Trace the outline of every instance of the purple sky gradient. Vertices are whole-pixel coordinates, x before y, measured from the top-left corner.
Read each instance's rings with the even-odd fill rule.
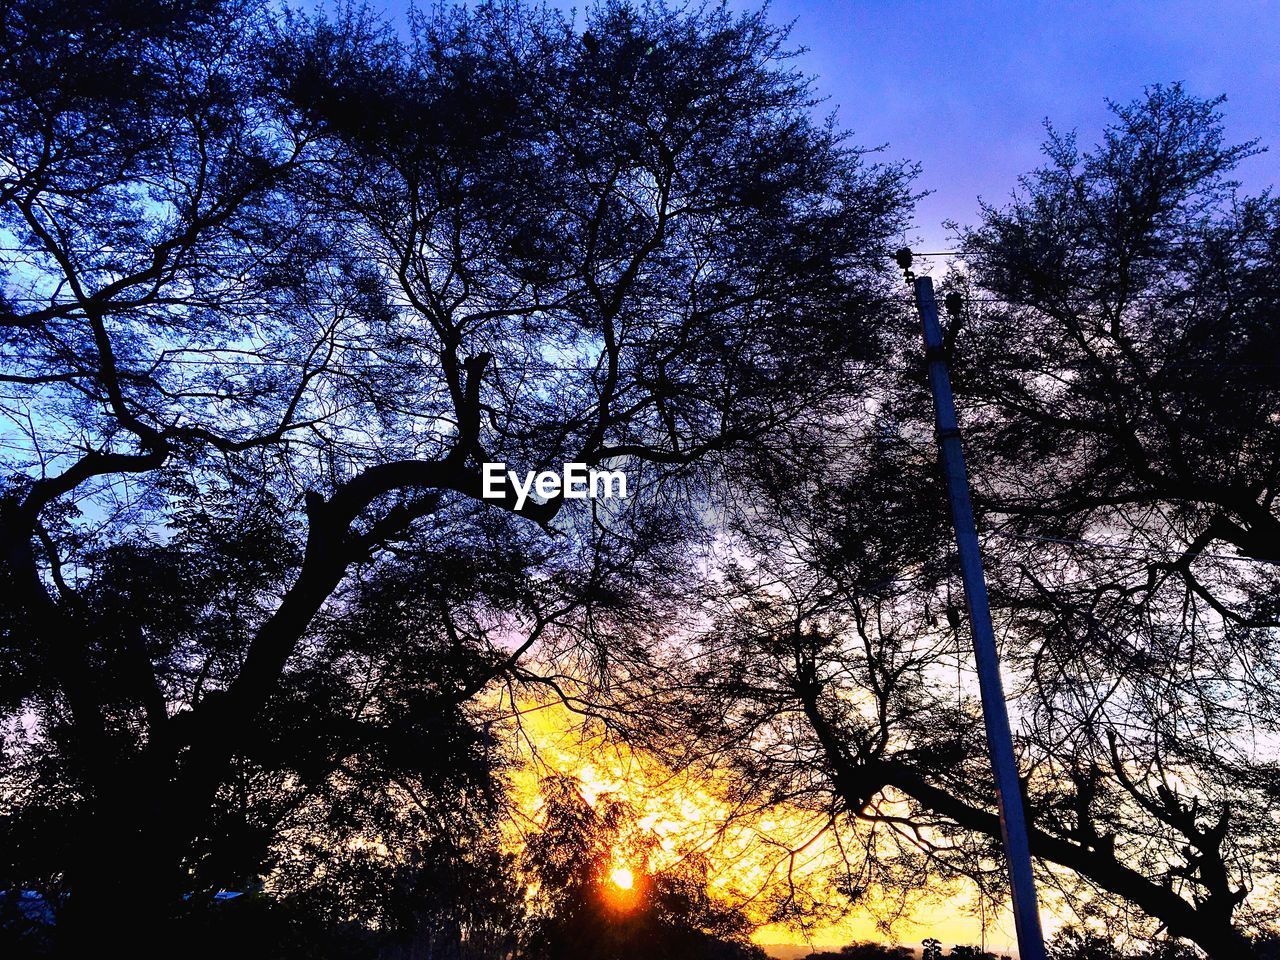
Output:
[[[802,63],[837,107],[839,120],[863,144],[888,143],[888,155],[922,162],[921,186],[936,192],[918,205],[918,234],[932,250],[946,239],[943,220],[974,221],[979,198],[999,203],[1009,195],[1018,175],[1038,166],[1045,118],[1061,129],[1077,129],[1082,146],[1095,143],[1107,118],[1106,98],[1125,102],[1140,95],[1144,85],[1181,80],[1195,96],[1228,95],[1224,109],[1228,136],[1235,142],[1258,138],[1273,150],[1243,163],[1239,176],[1248,191],[1257,192],[1280,180],[1280,3],[1263,0],[1219,0],[1215,2],[912,2],[777,0],[770,9],[779,22],[795,21],[793,37],[808,50]]]
[[[1229,138],[1234,142],[1258,138],[1273,150],[1245,162],[1238,174],[1248,192],[1256,192],[1280,180],[1280,0],[1173,0],[1169,2],[1048,2],[836,0],[774,0],[770,15],[779,24],[794,21],[793,40],[808,49],[799,62],[859,145],[887,145],[886,156],[921,162],[920,188],[934,191],[917,208],[917,233],[909,238],[917,249],[938,249],[947,242],[944,220],[975,221],[979,197],[998,204],[1010,194],[1018,175],[1039,165],[1043,120],[1049,119],[1061,130],[1077,129],[1082,146],[1095,143],[1107,118],[1106,97],[1123,102],[1139,96],[1144,85],[1182,80],[1190,93],[1200,96],[1228,95],[1224,110]],[[405,0],[370,0],[395,12],[404,9]],[[551,2],[566,13],[585,3]],[[752,9],[757,3],[729,0],[736,9]]]

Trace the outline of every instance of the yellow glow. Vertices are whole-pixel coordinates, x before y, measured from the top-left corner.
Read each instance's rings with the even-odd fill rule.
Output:
[[[510,774],[520,811],[510,842],[518,849],[525,831],[536,829],[541,806],[538,782],[551,772],[576,776],[585,799],[592,804],[606,794],[625,800],[637,814],[637,825],[657,841],[647,870],[657,873],[691,853],[707,858],[709,893],[727,903],[745,905],[746,916],[761,923],[752,937],[756,943],[779,948],[837,947],[854,940],[916,942],[929,935],[953,943],[985,943],[998,954],[1011,952],[1013,922],[1006,912],[983,922],[973,909],[969,890],[960,885],[938,888],[907,903],[891,893],[872,888],[847,917],[800,930],[767,922],[767,916],[754,913],[751,903],[767,903],[766,891],[773,885],[792,883],[819,903],[829,897],[829,866],[844,855],[821,813],[783,806],[746,814],[731,802],[732,788],[705,775],[677,774],[630,750],[583,735],[573,715],[556,705],[525,710],[520,718],[522,761]],[[633,907],[638,878],[628,867],[613,866],[602,893],[615,910]],[[887,933],[882,925],[887,918],[893,929]]]

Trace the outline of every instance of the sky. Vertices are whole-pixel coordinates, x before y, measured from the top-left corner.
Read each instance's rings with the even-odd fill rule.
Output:
[[[695,850],[708,854],[708,884],[715,895],[745,906],[747,917],[759,920],[750,903],[768,910],[768,900],[756,901],[762,887],[789,867],[802,893],[821,897],[830,883],[825,867],[838,856],[834,834],[823,831],[824,815],[781,805],[761,813],[741,812],[727,820],[733,804],[691,771],[676,773],[618,743],[585,738],[579,720],[555,701],[524,707],[519,715],[521,735],[512,741],[520,762],[511,769],[513,793],[523,815],[513,820],[515,841],[540,820],[540,781],[550,770],[576,777],[588,802],[607,794],[625,801],[637,819],[637,825],[658,843],[649,865],[663,870]],[[876,917],[895,913],[899,905],[894,898],[882,898],[875,890],[848,916],[804,930],[774,922],[755,929],[752,939],[778,960],[795,960],[815,948],[834,949],[853,941],[866,940],[918,945],[928,935],[950,944],[979,944],[1004,955],[1016,954],[1011,914],[980,914],[970,887],[938,888],[930,896],[914,890],[904,915],[888,934],[876,926]],[[777,844],[804,849],[791,866]],[[1050,915],[1046,925],[1052,933],[1058,922]]]
[[[997,204],[1009,196],[1018,175],[1038,166],[1045,118],[1062,130],[1077,129],[1082,145],[1095,143],[1107,118],[1106,98],[1124,102],[1140,96],[1144,85],[1182,81],[1195,96],[1228,95],[1224,108],[1228,136],[1236,142],[1259,138],[1274,149],[1243,164],[1239,177],[1252,193],[1280,180],[1280,0],[1172,0],[1168,2],[971,2],[893,2],[886,0],[775,0],[769,9],[776,23],[794,22],[793,40],[807,50],[798,62],[860,146],[886,145],[886,157],[921,162],[920,187],[934,192],[917,207],[917,235],[908,238],[917,249],[936,249],[948,240],[943,221],[975,222],[979,197]],[[397,13],[406,0],[371,0]],[[550,3],[566,12],[585,7],[580,1]],[[734,8],[753,9],[758,3],[729,0]]]
[[[1182,81],[1193,95],[1223,95],[1228,138],[1236,143],[1257,138],[1272,151],[1246,161],[1238,175],[1249,193],[1280,182],[1280,0],[1167,0],[1163,2],[936,0],[773,0],[769,14],[777,23],[793,23],[793,41],[805,50],[797,62],[858,145],[885,145],[885,159],[918,161],[922,167],[918,188],[933,191],[917,207],[915,233],[905,239],[920,251],[948,249],[945,221],[975,222],[980,197],[998,204],[1010,194],[1018,176],[1040,163],[1039,147],[1046,118],[1062,130],[1077,129],[1082,145],[1095,143],[1107,118],[1106,99],[1126,101],[1140,95],[1145,84]],[[935,911],[929,931],[954,940],[971,938],[975,920],[954,909]],[[672,831],[688,829],[681,816],[698,823],[702,810],[691,800],[692,810],[667,815]],[[407,0],[368,0],[394,17],[403,14]],[[842,933],[874,936],[866,916]],[[1009,936],[1006,923],[998,923],[993,946],[1003,947]],[[567,12],[583,3],[551,2]],[[730,0],[735,9],[750,9],[757,4]],[[784,931],[767,931],[765,938],[783,939]],[[835,942],[835,931],[820,939]]]
[[[997,204],[1008,197],[1019,175],[1038,166],[1045,118],[1062,130],[1077,129],[1082,144],[1094,144],[1107,120],[1106,100],[1126,101],[1140,96],[1144,85],[1182,81],[1195,96],[1227,95],[1224,111],[1228,137],[1237,142],[1258,138],[1275,149],[1242,165],[1239,177],[1250,192],[1280,181],[1280,2],[1233,0],[1213,2],[919,2],[779,0],[770,9],[779,22],[794,21],[793,37],[809,50],[800,62],[837,109],[839,121],[864,145],[887,143],[887,155],[920,161],[922,187],[936,192],[917,207],[917,229],[930,246],[945,242],[944,220],[975,221],[980,197]]]
[[[793,41],[805,50],[798,63],[859,146],[885,145],[885,158],[920,162],[919,188],[933,192],[917,205],[915,234],[905,238],[917,250],[949,249],[946,221],[976,222],[980,198],[998,205],[1008,197],[1019,175],[1038,166],[1046,118],[1060,130],[1076,130],[1083,147],[1096,143],[1108,118],[1107,99],[1123,102],[1140,96],[1145,85],[1182,81],[1190,93],[1206,98],[1225,93],[1224,116],[1230,142],[1258,139],[1272,151],[1245,161],[1237,175],[1248,193],[1280,182],[1280,0],[1171,0],[1167,2],[971,2],[891,2],[887,0],[773,0],[770,16],[778,23],[793,23]],[[930,910],[929,931],[954,940],[971,939],[977,921],[961,911],[959,902]],[[1001,948],[1011,937],[1006,917],[999,919],[987,946]],[[403,11],[404,0],[369,0],[395,16]],[[843,933],[874,937],[866,917]],[[783,931],[766,931],[765,940],[783,941]],[[583,3],[553,2],[567,13]],[[752,9],[758,4],[729,0],[736,9]],[[917,939],[919,930],[903,930],[905,940]],[[817,941],[837,942],[834,929]]]

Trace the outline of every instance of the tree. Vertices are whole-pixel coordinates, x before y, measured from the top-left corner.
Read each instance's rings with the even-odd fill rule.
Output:
[[[976,946],[966,945],[957,945],[953,947],[948,956],[960,958],[971,958],[971,960],[996,960],[996,955]]]
[[[1069,927],[1059,931],[1048,946],[1052,960],[1120,960],[1125,955],[1110,939],[1077,927]]]
[[[1184,548],[1172,569],[1195,591],[1196,577],[1188,568],[1211,545],[1235,547],[1243,557],[1276,563],[1280,529],[1274,509],[1274,368],[1261,360],[1275,351],[1276,229],[1280,206],[1269,194],[1241,198],[1229,174],[1241,161],[1260,151],[1257,143],[1226,145],[1219,108],[1223,98],[1199,100],[1177,86],[1151,88],[1143,99],[1112,107],[1116,120],[1095,152],[1081,154],[1074,137],[1050,129],[1045,167],[1023,180],[1023,193],[1006,208],[984,208],[984,223],[961,238],[974,258],[973,284],[997,301],[975,314],[961,365],[964,393],[998,405],[994,424],[981,424],[993,456],[1019,462],[1038,455],[1046,466],[1022,485],[1036,487],[1034,499],[1015,487],[991,502],[991,509],[1023,517],[1053,518],[1064,533],[1085,529],[1158,502],[1173,511],[1151,535],[1179,538]]]
[[[1250,359],[1272,344],[1279,208],[1271,197],[1237,198],[1225,176],[1253,147],[1225,147],[1215,103],[1157,87],[1136,104],[1121,106],[1097,151],[1079,155],[1071,137],[1051,136],[1048,167],[1025,180],[1022,194],[963,239],[973,270],[953,355],[1015,714],[1034,854],[1067,905],[1085,888],[1133,905],[1170,932],[1221,958],[1256,956],[1254,940],[1276,921],[1267,893],[1274,865],[1275,569],[1266,533],[1276,521],[1274,469],[1280,458],[1273,370]],[[676,712],[698,717],[750,796],[828,813],[856,854],[840,865],[855,896],[876,884],[923,885],[935,869],[999,892],[998,822],[960,612],[962,595],[948,559],[949,542],[913,337],[896,347],[897,380],[872,393],[879,424],[841,425],[812,466],[826,474],[799,473],[780,456],[744,481],[756,512],[736,529],[745,561],[711,599],[723,620],[706,637],[686,690],[707,689],[704,710],[676,697]]]
[[[992,521],[1033,547],[1008,565],[1024,585],[1007,587],[1039,649],[1038,710],[1028,739],[1033,755],[1062,765],[1069,784],[1057,800],[1074,808],[1065,832],[1078,845],[1091,877],[1108,874],[1176,935],[1192,937],[1210,953],[1246,955],[1233,921],[1254,933],[1275,920],[1262,902],[1246,900],[1274,846],[1269,828],[1274,755],[1246,745],[1272,728],[1275,611],[1277,510],[1275,465],[1280,461],[1275,370],[1257,359],[1274,352],[1280,206],[1272,196],[1240,197],[1229,174],[1257,145],[1227,145],[1216,100],[1198,100],[1175,85],[1114,108],[1116,119],[1095,152],[1079,153],[1072,138],[1050,130],[1046,167],[1024,181],[1024,193],[1005,210],[986,209],[982,226],[963,237],[974,253],[974,287],[994,301],[973,314],[960,388],[974,408],[993,412],[969,427],[984,460],[984,504]],[[1065,701],[1103,702],[1105,710],[1062,709]],[[1134,864],[1150,883],[1145,887],[1122,873]],[[1131,550],[1116,551],[1113,531],[1123,530]]]
[[[639,829],[625,803],[606,795],[589,804],[572,778],[556,777],[543,782],[543,822],[541,830],[528,839],[524,860],[537,892],[538,907],[529,944],[530,956],[549,959],[567,956],[606,960],[655,956],[712,960],[761,960],[763,951],[746,943],[747,922],[740,915],[715,904],[707,894],[706,877],[693,857],[664,870],[653,865],[655,841]],[[625,887],[617,884],[617,870],[625,870]]]
[[[144,5],[103,2],[73,14],[33,2],[9,6],[1,35],[0,118],[5,146],[0,221],[11,240],[3,302],[6,474],[0,504],[3,590],[3,710],[32,721],[6,749],[4,817],[9,837],[42,818],[49,843],[34,858],[18,843],[5,883],[58,886],[59,932],[71,954],[125,939],[124,926],[159,939],[182,897],[261,869],[291,812],[342,809],[343,780],[358,770],[356,796],[405,772],[403,747],[442,735],[464,753],[477,743],[474,700],[494,683],[561,689],[556,668],[543,675],[523,662],[533,646],[580,665],[644,656],[642,637],[678,584],[707,492],[737,451],[840,396],[849,361],[871,348],[890,309],[882,263],[908,207],[909,169],[870,164],[831,127],[812,122],[809,85],[788,67],[784,35],[758,14],[604,4],[578,37],[559,16],[501,3],[419,19],[407,44],[359,13],[332,20],[277,15],[270,6],[212,0]],[[641,493],[622,505],[482,498],[481,464],[500,461],[524,471],[570,461],[625,468]],[[388,623],[405,664],[363,648],[340,624],[369,582],[400,565],[436,604],[420,621]],[[444,648],[454,657],[423,678],[424,658]]]
[[[817,952],[808,955],[804,960],[907,960],[914,957],[914,951],[906,947],[896,946],[891,947],[871,942],[859,942],[847,945],[836,952]]]
[[[496,711],[466,710],[456,694],[509,656],[467,617],[512,582],[500,566],[507,554],[486,553],[477,538],[471,557],[451,563],[444,583],[424,571],[425,544],[414,565],[378,565],[344,590],[340,613],[319,619],[309,636],[306,662],[287,676],[261,717],[255,738],[240,749],[184,865],[191,895],[180,909],[188,952],[204,957],[270,947],[280,956],[299,956],[348,940],[352,956],[372,956],[380,944],[427,939],[437,951],[517,937],[524,917],[509,857],[500,849],[499,823],[504,807]],[[229,546],[214,537],[207,517],[182,517],[165,546],[115,546],[109,559],[96,558],[97,576],[78,587],[107,622],[142,631],[154,643],[197,643],[204,661],[175,667],[175,682],[196,685],[234,650],[229,638],[249,617],[240,607],[270,580],[277,545],[254,524]],[[15,886],[42,888],[53,904],[62,901],[56,880],[83,826],[74,795],[54,777],[63,762],[57,743],[31,738],[14,746],[7,771],[13,782],[35,782],[39,788],[0,823],[5,877]],[[213,898],[216,891],[259,891],[268,882],[272,896],[226,902]],[[154,584],[171,582],[182,587],[162,595]],[[452,639],[442,620],[469,634]]]
[[[1174,941],[1159,941],[1147,949],[1136,953],[1123,951],[1108,938],[1077,927],[1066,927],[1057,934],[1049,945],[1050,960],[1125,960],[1130,957],[1136,960],[1190,960],[1197,955],[1194,950]]]

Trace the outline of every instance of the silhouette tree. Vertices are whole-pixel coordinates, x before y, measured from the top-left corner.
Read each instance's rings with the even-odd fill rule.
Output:
[[[1198,954],[1191,948],[1172,941],[1160,941],[1143,950],[1127,952],[1119,947],[1109,938],[1090,932],[1078,927],[1066,927],[1057,934],[1049,945],[1050,960],[1183,960],[1190,960]]]
[[[997,960],[996,955],[979,947],[970,945],[955,945],[947,956],[959,958],[969,958],[969,960]]]
[[[1280,462],[1274,371],[1263,359],[1272,342],[1280,206],[1271,197],[1238,198],[1225,175],[1254,148],[1225,147],[1215,103],[1157,87],[1138,103],[1120,106],[1097,151],[1078,155],[1072,138],[1050,137],[1050,166],[1024,180],[1023,194],[964,238],[974,266],[954,360],[1014,707],[1029,810],[1032,851],[1067,904],[1085,887],[1138,907],[1152,922],[1219,959],[1256,956],[1255,939],[1273,926],[1275,682],[1274,630],[1277,571],[1260,536],[1276,522],[1273,467]],[[745,795],[829,814],[857,855],[838,865],[853,896],[874,886],[926,885],[940,871],[998,893],[999,828],[950,549],[914,335],[908,328],[889,354],[898,378],[873,387],[874,421],[833,425],[829,438],[761,461],[739,495],[753,510],[735,529],[742,565],[715,586],[722,621],[705,637],[679,695],[668,698],[671,722],[694,717],[700,741],[722,744]],[[808,471],[786,460],[804,449]]]
[[[423,774],[467,777],[484,729],[474,701],[495,682],[561,691],[559,667],[540,674],[525,661],[534,646],[582,671],[644,657],[644,636],[679,587],[711,485],[749,445],[839,399],[850,362],[871,350],[892,303],[881,265],[908,206],[909,169],[871,165],[832,128],[812,122],[809,85],[788,66],[784,35],[760,15],[607,3],[588,16],[589,41],[553,13],[500,3],[419,18],[407,43],[358,12],[309,19],[250,2],[91,3],[72,10],[23,0],[7,6],[0,35],[0,220],[8,247],[2,309],[6,476],[0,496],[2,709],[24,729],[4,757],[5,885],[49,887],[68,954],[164,935],[166,919],[191,895],[262,872],[299,816],[329,831],[373,797],[418,793]],[[482,498],[481,465],[488,460],[535,471],[569,461],[626,468],[637,494],[624,504]],[[433,605],[408,624],[369,596],[397,564]],[[369,635],[341,628],[348,612],[381,619]],[[414,767],[421,745],[430,744],[441,770]]]
[[[909,960],[915,956],[915,952],[909,948],[898,946],[887,946],[870,942],[859,942],[842,947],[838,952],[825,951],[810,954],[803,960]]]
[[[1270,196],[1240,197],[1230,172],[1259,147],[1225,143],[1217,100],[1197,100],[1175,84],[1113,109],[1116,119],[1095,151],[1081,154],[1072,138],[1050,131],[1046,167],[1024,181],[1023,195],[962,238],[974,254],[976,290],[993,301],[972,312],[959,365],[971,408],[985,410],[968,428],[982,454],[987,514],[1026,549],[1005,551],[1006,592],[1036,650],[1035,713],[1027,737],[1029,760],[1061,768],[1064,785],[1047,800],[1049,830],[1069,839],[1079,872],[1126,896],[1214,955],[1246,956],[1247,947],[1233,920],[1253,934],[1275,920],[1274,907],[1247,897],[1274,845],[1268,782],[1275,757],[1247,744],[1270,737],[1274,685],[1278,518],[1274,466],[1280,456],[1274,355],[1280,203]],[[1115,550],[1118,530],[1130,549]]]
[[[657,956],[732,960],[764,957],[763,951],[744,942],[747,925],[741,916],[714,904],[707,893],[704,866],[692,858],[671,869],[654,869],[651,863],[655,842],[639,831],[626,804],[606,795],[589,804],[572,778],[554,777],[543,782],[544,820],[541,830],[529,838],[525,854],[526,868],[535,884],[538,904],[529,945],[530,956],[552,958],[571,956],[602,960]],[[625,870],[625,886],[617,885],[618,870]]]

